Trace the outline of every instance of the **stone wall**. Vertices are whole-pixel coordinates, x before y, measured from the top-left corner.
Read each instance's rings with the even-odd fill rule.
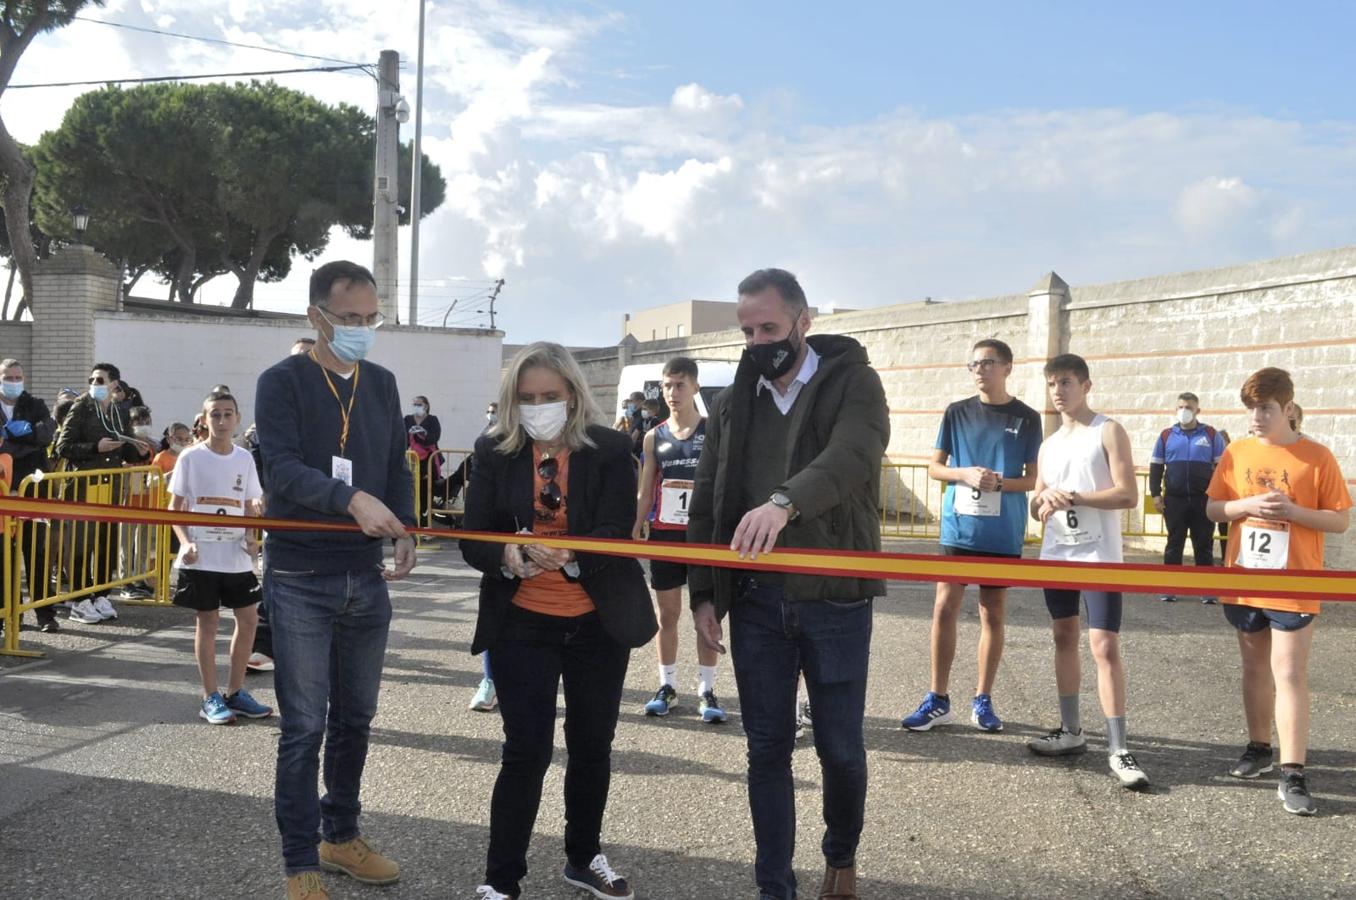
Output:
[[[974,391],[964,363],[975,340],[992,336],[1008,341],[1017,357],[1010,390],[1045,415],[1047,432],[1058,422],[1046,399],[1041,371],[1046,359],[1062,351],[1083,354],[1091,367],[1094,407],[1119,419],[1130,433],[1137,465],[1147,467],[1153,438],[1171,423],[1176,394],[1189,390],[1202,397],[1202,420],[1242,437],[1247,429],[1237,390],[1250,373],[1269,364],[1289,369],[1297,385],[1297,401],[1306,409],[1305,433],[1333,449],[1351,486],[1356,484],[1356,384],[1349,375],[1356,367],[1356,246],[1245,265],[1098,285],[1068,287],[1054,272],[1044,276],[1029,292],[960,302],[908,304],[823,316],[815,321],[813,332],[844,334],[862,341],[882,378],[891,412],[892,434],[887,460],[904,466],[928,459],[945,405]],[[732,360],[743,350],[743,338],[733,324],[730,330],[665,341],[633,343],[578,354],[602,408],[614,409],[619,368],[630,363],[661,362],[675,355]],[[1329,564],[1356,568],[1355,530],[1328,541]],[[890,487],[900,504],[912,496],[905,472]],[[935,490],[923,483],[913,487],[934,514]]]
[[[32,322],[0,322],[0,358],[13,358],[18,360],[24,365],[26,378],[30,377],[27,371],[32,359]]]

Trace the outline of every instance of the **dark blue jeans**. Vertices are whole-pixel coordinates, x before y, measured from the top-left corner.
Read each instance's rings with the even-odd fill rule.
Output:
[[[272,623],[276,694],[281,720],[275,787],[275,809],[287,875],[318,869],[318,837],[339,844],[359,836],[359,791],[368,748],[371,721],[375,714],[391,614],[388,589],[377,567],[333,575],[265,569],[263,587]],[[323,741],[325,797],[320,798],[316,787]]]
[[[863,726],[872,621],[871,600],[789,602],[780,588],[748,582],[730,612],[732,656],[748,750],[748,789],[756,843],[755,877],[763,896],[777,900],[793,900],[797,888],[792,863],[795,841],[795,803],[791,763],[795,737],[795,708],[798,673],[803,671],[814,717],[814,740],[822,771],[825,832],[821,846],[828,865],[839,867],[855,865],[855,854],[863,824],[867,779]]]
[[[610,785],[611,751],[630,651],[607,635],[596,613],[570,618],[543,615],[514,606],[488,651],[505,735],[501,768],[493,790],[490,808],[490,836],[486,865],[486,884],[514,898],[527,871],[526,857],[539,807],[544,777],[553,756],[558,691],[563,680],[565,707],[564,732],[567,754],[564,782],[565,850],[569,863],[584,869],[600,851],[600,834]]]

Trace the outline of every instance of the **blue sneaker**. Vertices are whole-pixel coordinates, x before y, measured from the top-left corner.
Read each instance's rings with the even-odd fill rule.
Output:
[[[1003,728],[1002,720],[994,713],[991,697],[987,694],[980,694],[973,697],[971,722],[982,730],[989,732],[1000,732]]]
[[[904,728],[913,731],[927,731],[935,726],[949,723],[952,719],[952,715],[948,696],[929,691],[915,713],[904,718],[901,723]]]
[[[667,715],[672,707],[676,706],[677,695],[676,691],[671,685],[665,684],[660,687],[652,700],[646,703],[644,709],[645,715],[662,717]]]
[[[726,714],[713,691],[709,690],[702,694],[699,700],[698,708],[703,722],[710,724],[724,723],[727,719]]]
[[[230,711],[247,718],[267,718],[273,715],[273,709],[260,703],[242,688],[225,698],[225,704]]]
[[[210,724],[217,725],[227,725],[235,723],[235,715],[229,708],[219,692],[214,692],[203,700],[198,715]]]

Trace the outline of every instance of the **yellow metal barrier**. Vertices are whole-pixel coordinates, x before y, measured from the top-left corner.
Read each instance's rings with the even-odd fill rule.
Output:
[[[927,463],[886,463],[882,463],[880,508],[882,536],[930,541],[940,539],[942,503],[946,485],[929,477]],[[1137,471],[1137,475],[1145,501],[1136,508],[1123,510],[1122,536],[1143,538],[1166,537],[1166,525],[1163,517],[1155,511],[1148,498],[1148,471]],[[1043,527],[1027,516],[1025,543],[1040,543]]]
[[[414,486],[414,504],[417,525],[432,528],[444,524],[454,528],[461,511],[455,508],[457,496],[462,496],[470,475],[471,450],[449,449],[437,451],[421,462],[411,449],[406,455]]]
[[[40,657],[41,653],[18,649],[19,621],[24,612],[59,603],[102,595],[114,588],[143,582],[151,587],[151,598],[120,601],[140,605],[169,605],[169,527],[161,526],[58,520],[16,520],[7,526],[4,552],[6,630],[1,654]],[[38,473],[22,480],[17,491],[21,496],[162,509],[167,505],[166,477],[157,467],[147,466],[134,468]]]

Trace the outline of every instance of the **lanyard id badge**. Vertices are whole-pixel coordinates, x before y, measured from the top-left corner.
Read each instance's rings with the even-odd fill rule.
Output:
[[[1238,550],[1236,561],[1239,566],[1254,569],[1287,569],[1290,531],[1288,523],[1250,518],[1245,520],[1240,529]]]
[[[986,517],[998,517],[1001,513],[1001,493],[997,491],[983,491],[957,482],[955,486],[953,505],[954,511],[959,515]]]
[[[332,478],[339,480],[351,487],[353,484],[353,465],[351,460],[340,456],[332,456]]]

